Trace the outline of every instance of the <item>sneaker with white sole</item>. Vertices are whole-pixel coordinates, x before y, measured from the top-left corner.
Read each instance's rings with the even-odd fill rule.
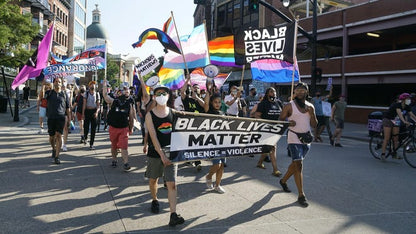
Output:
[[[207,179],[206,177],[206,185],[208,189],[213,189],[212,179]]]
[[[225,191],[221,186],[217,186],[213,189],[216,191],[221,194],[225,193]]]
[[[67,152],[67,146],[65,145],[62,146],[62,151],[65,152]]]

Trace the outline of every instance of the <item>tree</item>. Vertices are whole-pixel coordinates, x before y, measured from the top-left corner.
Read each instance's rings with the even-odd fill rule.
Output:
[[[26,62],[33,52],[34,51],[29,51],[23,47],[26,44],[30,43],[38,33],[40,28],[39,25],[32,25],[32,16],[30,13],[21,15],[19,6],[10,2],[10,0],[0,0],[0,65],[8,67],[18,67]]]
[[[117,74],[119,74],[120,70],[120,69],[116,62],[114,61],[109,60],[109,59],[108,55],[106,59],[107,69],[107,79],[110,84],[114,87],[119,86],[121,82],[120,80],[116,78]],[[98,79],[104,79],[105,74],[105,70],[103,69],[99,70],[98,71],[98,77],[101,77]],[[114,80],[116,81],[111,81]]]

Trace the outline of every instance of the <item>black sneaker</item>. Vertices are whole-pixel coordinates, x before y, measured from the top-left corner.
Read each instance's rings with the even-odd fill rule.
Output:
[[[270,157],[268,156],[266,157],[265,157],[264,161],[267,162],[271,162]]]
[[[339,143],[335,143],[335,147],[344,147]]]
[[[298,202],[301,206],[306,207],[310,206],[309,205],[305,197],[306,196],[300,196],[302,197],[298,197]]]
[[[131,167],[130,167],[129,163],[125,163],[123,167],[124,170],[126,171],[130,170]]]
[[[57,157],[55,157],[54,160],[55,164],[60,164],[60,159]]]
[[[118,167],[117,166],[117,161],[112,161],[112,165],[110,165],[114,168]]]
[[[159,204],[157,200],[153,200],[151,206],[151,212],[157,214],[159,213]],[[171,215],[171,219],[172,221],[172,217]]]
[[[330,140],[330,145],[334,146],[334,141],[331,137]]]
[[[56,152],[53,148],[52,152],[52,156],[51,156],[54,160],[56,153]]]
[[[179,215],[175,212],[173,213],[171,213],[169,225],[170,226],[172,227],[177,225],[179,224],[183,224],[185,220],[184,219],[184,218]]]
[[[282,180],[279,180],[279,182],[281,186],[285,192],[289,193],[292,191],[288,188],[287,183],[283,183]]]

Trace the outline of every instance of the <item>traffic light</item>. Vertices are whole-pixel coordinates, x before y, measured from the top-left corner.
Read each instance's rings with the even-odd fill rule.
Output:
[[[316,69],[315,67],[315,76],[316,80],[318,83],[322,81],[322,69],[317,67]]]
[[[259,0],[249,0],[249,11],[252,13],[258,13],[259,9]]]

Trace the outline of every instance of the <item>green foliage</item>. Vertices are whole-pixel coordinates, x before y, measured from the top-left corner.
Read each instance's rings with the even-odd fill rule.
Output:
[[[117,78],[117,74],[119,74],[120,70],[120,69],[116,62],[114,61],[109,60],[109,59],[108,55],[106,59],[107,67],[107,80],[112,87],[119,87],[121,83],[121,81]],[[99,80],[102,80],[104,78],[105,74],[105,70],[103,69],[99,70],[98,69],[98,74]]]
[[[19,6],[13,3],[9,0],[0,0],[0,65],[11,67],[18,67],[26,62],[33,52],[26,50],[23,46],[31,42],[35,36],[39,33],[40,25],[32,25],[32,14],[21,15]]]

